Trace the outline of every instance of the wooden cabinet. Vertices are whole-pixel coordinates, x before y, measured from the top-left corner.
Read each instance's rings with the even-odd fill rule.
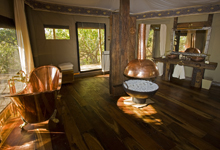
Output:
[[[74,80],[74,73],[73,69],[71,70],[63,70],[62,73],[62,84],[68,83],[72,83]]]

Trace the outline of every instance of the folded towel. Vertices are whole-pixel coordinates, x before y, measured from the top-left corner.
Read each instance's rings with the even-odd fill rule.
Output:
[[[174,71],[172,75],[172,77],[178,78],[181,79],[185,79],[185,75],[184,66],[179,65],[177,64],[174,69]]]
[[[72,70],[73,68],[73,64],[71,63],[63,63],[58,65],[61,70]]]
[[[110,52],[111,51],[104,51],[102,54],[102,60],[101,64],[102,68],[102,72],[110,71],[110,54],[109,56]]]

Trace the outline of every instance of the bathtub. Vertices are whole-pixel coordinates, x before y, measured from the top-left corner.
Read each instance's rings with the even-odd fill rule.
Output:
[[[56,107],[55,105],[55,101],[60,90],[62,81],[62,74],[58,68],[54,66],[48,65],[46,66],[42,66],[35,69],[30,73],[29,79],[25,86],[24,87],[20,92],[16,92],[16,90],[15,86],[9,86],[10,90],[10,95],[6,96],[11,98],[12,102],[16,105],[19,112],[26,122],[31,123],[36,123],[48,120],[52,115]],[[9,85],[13,85],[15,84],[11,84]]]

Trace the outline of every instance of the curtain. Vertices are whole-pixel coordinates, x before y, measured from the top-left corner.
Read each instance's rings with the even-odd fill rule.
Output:
[[[160,57],[164,56],[165,54],[166,39],[166,32],[167,28],[165,24],[161,24],[160,31]],[[157,65],[159,73],[159,76],[162,76],[163,74],[163,63],[162,62],[158,62]]]
[[[17,40],[19,49],[19,53],[20,57],[21,67],[24,72],[28,74],[29,73],[34,69],[34,65],[32,53],[30,44],[28,31],[27,26],[25,13],[24,6],[24,0],[14,0],[14,4],[15,22],[17,36]]]

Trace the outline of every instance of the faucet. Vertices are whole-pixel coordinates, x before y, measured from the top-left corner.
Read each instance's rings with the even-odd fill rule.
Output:
[[[21,71],[17,72],[17,74],[10,79],[8,80],[9,86],[9,87],[13,87],[15,83],[13,82],[16,81],[23,82],[24,83],[28,83],[28,81],[27,76],[23,70],[19,70]]]
[[[26,83],[29,82],[27,80],[27,76],[23,70],[20,70],[19,73],[18,71],[16,75],[11,78],[13,79],[9,79],[13,81],[18,81]]]

